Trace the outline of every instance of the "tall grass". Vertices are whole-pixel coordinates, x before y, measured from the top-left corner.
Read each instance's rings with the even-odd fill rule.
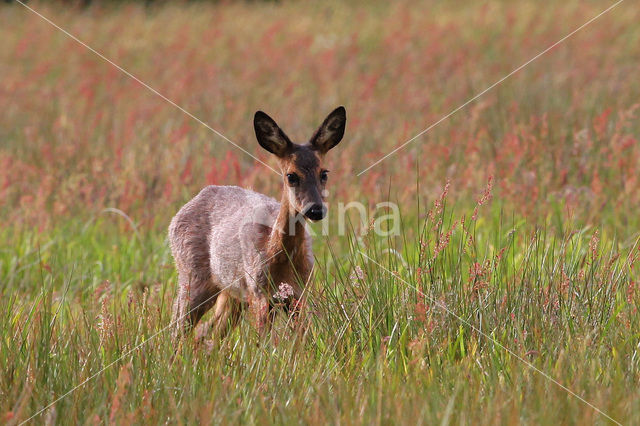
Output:
[[[315,241],[316,269],[303,315],[293,323],[283,313],[265,342],[245,319],[224,341],[172,340],[167,329],[177,282],[164,231],[172,214],[204,184],[238,184],[278,196],[279,178],[17,5],[0,7],[0,221],[0,422],[5,423],[229,423],[434,423],[493,424],[516,423],[610,423],[605,414],[626,425],[640,422],[639,246],[637,177],[640,169],[637,113],[640,85],[634,73],[640,53],[637,5],[625,3],[359,179],[353,175],[610,5],[602,2],[544,5],[521,1],[476,4],[380,3],[191,4],[178,6],[63,9],[43,2],[29,4],[266,162],[251,134],[250,118],[256,109],[268,110],[297,141],[309,136],[317,122],[337,104],[345,103],[349,112],[348,132],[331,161],[330,202],[360,200],[372,207],[388,199],[401,206],[401,236],[382,238],[355,222],[345,235],[319,236]],[[593,406],[568,393],[561,384]]]
[[[139,240],[105,220],[59,229],[46,234],[3,235],[15,249],[3,250],[0,260],[5,287],[0,320],[3,333],[1,386],[4,396],[0,405],[5,420],[25,419],[89,378],[87,382],[33,420],[117,422],[207,421],[357,421],[484,422],[580,422],[605,421],[598,413],[522,362],[530,363],[620,422],[633,423],[640,415],[637,407],[639,299],[637,283],[638,241],[617,241],[591,228],[563,235],[504,218],[497,205],[462,225],[456,214],[459,210],[434,207],[424,220],[406,217],[406,227],[420,230],[413,236],[403,235],[403,245],[370,235],[338,248],[332,242],[317,247],[318,267],[314,284],[308,290],[308,308],[293,328],[282,314],[268,342],[262,342],[246,319],[226,340],[198,345],[188,338],[179,345],[167,333],[176,279],[162,233],[145,232]]]

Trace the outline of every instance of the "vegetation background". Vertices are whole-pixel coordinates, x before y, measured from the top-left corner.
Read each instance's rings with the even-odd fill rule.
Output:
[[[614,1],[516,1],[444,2],[96,2],[78,8],[63,2],[29,1],[28,5],[268,164],[273,163],[255,142],[251,122],[255,110],[267,110],[295,140],[303,141],[335,105],[344,104],[349,112],[346,138],[330,156],[330,204],[357,200],[371,206],[390,199],[402,208],[402,236],[381,239],[355,220],[347,236],[336,233],[336,218],[330,214],[331,234],[315,240],[317,268],[301,327],[289,328],[283,315],[269,343],[261,343],[246,320],[225,341],[198,345],[187,339],[178,350],[166,331],[177,279],[166,241],[166,228],[172,215],[205,184],[234,184],[279,197],[280,177],[17,3],[0,5],[0,423],[71,423],[245,422],[253,423],[456,423],[467,424],[640,422],[639,205],[640,139],[640,9],[635,1],[624,2],[391,157],[358,177],[358,172],[612,5]]]

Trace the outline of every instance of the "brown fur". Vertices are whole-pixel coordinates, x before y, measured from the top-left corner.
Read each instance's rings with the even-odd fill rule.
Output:
[[[174,306],[174,317],[177,335],[195,326],[205,313],[213,307],[215,312],[202,334],[211,326],[218,335],[224,335],[237,321],[242,310],[248,306],[258,330],[262,332],[270,326],[269,306],[273,305],[272,296],[282,282],[293,287],[293,299],[299,299],[312,271],[313,259],[310,236],[306,231],[303,215],[316,220],[324,216],[323,192],[326,181],[322,176],[327,173],[322,167],[324,154],[342,139],[346,118],[344,108],[340,107],[328,116],[307,145],[293,144],[272,119],[262,112],[255,113],[254,124],[256,135],[261,146],[278,157],[283,176],[283,190],[280,203],[266,196],[238,187],[210,186],[204,189],[181,209],[172,220],[169,230],[169,239],[179,276],[178,293]]]

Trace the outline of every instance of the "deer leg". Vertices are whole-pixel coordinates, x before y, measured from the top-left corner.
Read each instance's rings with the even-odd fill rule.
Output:
[[[217,294],[210,282],[196,281],[185,281],[181,276],[178,294],[174,303],[173,316],[172,324],[175,326],[174,333],[176,337],[188,333],[211,307],[216,302]]]
[[[207,285],[207,288],[201,288],[192,292],[189,298],[189,312],[188,310],[189,327],[192,328],[197,324],[202,317],[215,303],[218,296],[216,291],[212,290]]]
[[[177,294],[173,306],[172,318],[173,334],[173,339],[178,339],[188,331],[188,322],[186,312],[188,299],[186,294],[184,282],[181,275],[179,277],[179,282]]]
[[[225,337],[238,322],[240,315],[240,308],[239,303],[232,299],[228,291],[222,291],[217,298],[214,307],[213,317],[204,324],[202,326],[198,333],[197,339],[199,340],[203,339],[208,335],[210,331],[213,331],[214,337],[221,340]]]
[[[249,300],[249,309],[252,320],[261,337],[264,337],[271,328],[271,318],[268,299],[263,293],[252,294]]]

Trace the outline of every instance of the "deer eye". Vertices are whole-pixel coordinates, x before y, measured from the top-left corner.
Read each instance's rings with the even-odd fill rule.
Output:
[[[322,170],[320,174],[320,178],[321,182],[325,183],[328,179],[328,171],[326,170]]]
[[[298,184],[299,182],[299,177],[297,174],[293,173],[289,173],[285,176],[287,176],[287,178],[289,185],[294,186]]]

